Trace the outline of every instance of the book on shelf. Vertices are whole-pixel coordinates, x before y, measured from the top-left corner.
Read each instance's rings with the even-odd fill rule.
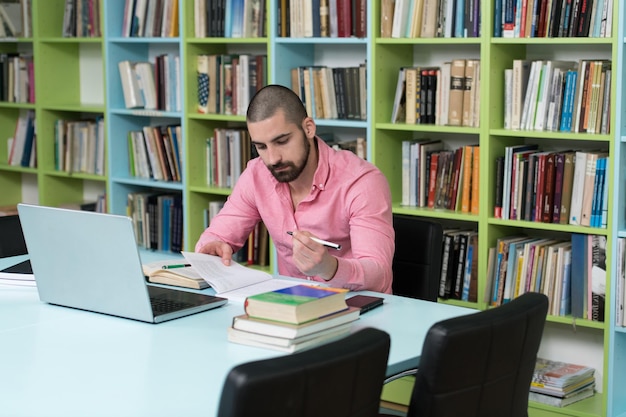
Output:
[[[477,115],[479,107],[476,104],[477,93],[479,88],[480,74],[480,60],[468,59],[465,62],[464,78],[463,83],[463,98],[461,122],[462,126],[471,127],[478,127],[477,121],[478,119]]]
[[[516,159],[516,154],[523,152],[536,151],[539,147],[536,145],[513,145],[505,147],[503,182],[502,190],[503,194],[502,199],[502,209],[501,211],[503,219],[510,219],[511,211],[512,206],[511,206],[514,187],[516,185],[513,171]]]
[[[8,158],[6,162],[10,165],[15,166],[32,167],[36,167],[36,143],[35,120],[35,110],[21,109],[17,119],[13,137],[8,139]]]
[[[395,0],[382,0],[381,5],[380,20],[381,18],[380,35],[381,38],[390,38],[392,34],[392,29],[394,18]]]
[[[449,102],[448,115],[448,125],[455,126],[463,126],[463,121],[464,101],[463,99],[465,87],[465,75],[466,59],[454,59],[451,64],[450,77]]]
[[[564,154],[564,158],[563,179],[561,195],[561,202],[559,212],[559,217],[558,224],[569,224],[569,216],[571,204],[575,158],[576,154],[574,151],[566,151]]]
[[[360,309],[356,307],[349,307],[349,308],[327,316],[301,324],[294,324],[252,317],[246,314],[235,316],[232,323],[232,328],[242,331],[261,334],[280,338],[295,339],[348,323],[357,320],[360,314]]]
[[[587,398],[592,397],[595,393],[595,384],[588,385],[581,389],[561,397],[532,391],[529,392],[529,400],[532,401],[556,407],[564,407]]]
[[[595,368],[583,365],[548,359],[537,357],[535,366],[531,382],[530,390],[534,392],[564,396],[594,381]]]
[[[405,119],[406,115],[406,68],[400,68],[398,75],[394,101],[391,118],[391,123],[397,123]],[[396,0],[399,1],[404,1],[402,0]]]
[[[143,108],[145,103],[144,100],[136,73],[135,68],[136,63],[134,63],[128,60],[123,60],[118,63],[119,72],[120,74],[124,99],[126,109],[127,108]]]
[[[248,316],[296,324],[304,323],[348,308],[345,299],[346,289],[299,284],[294,286],[261,293],[247,297],[244,303],[244,310]]]
[[[490,305],[495,306],[501,305],[504,299],[506,283],[507,269],[509,265],[509,256],[514,256],[509,251],[511,243],[527,239],[527,236],[509,236],[497,240],[496,249],[496,258],[492,286],[493,290],[491,296]]]
[[[587,318],[594,321],[604,322],[605,316],[606,283],[607,279],[606,272],[606,247],[607,241],[606,236],[600,235],[592,235],[591,240],[591,255],[590,270],[588,273],[588,277],[591,281],[588,294],[588,302],[589,308]]]
[[[576,233],[572,233],[571,237],[572,247],[571,287],[571,313],[573,317],[582,318],[587,318],[588,310],[587,298],[588,286],[588,268],[590,255],[591,241],[591,235]]]
[[[496,167],[495,186],[494,190],[495,194],[494,199],[494,218],[502,218],[503,201],[504,183],[504,170],[505,156],[497,156],[496,159]]]
[[[587,162],[588,152],[580,151],[576,151],[574,162],[574,171],[572,181],[571,200],[569,214],[569,224],[576,225],[581,225],[582,208],[583,206],[584,190],[586,180]]]
[[[404,37],[407,31],[410,1],[408,0],[395,0],[392,25],[391,36],[393,38],[400,38]]]
[[[583,226],[591,226],[591,221],[593,202],[598,196],[594,194],[595,186],[597,182],[598,175],[597,163],[599,158],[603,158],[607,156],[607,153],[587,152],[586,164],[585,168],[583,189],[582,190],[582,197],[579,224]]]
[[[197,289],[209,288],[209,284],[188,264],[184,264],[179,260],[162,260],[151,262],[146,264],[142,264],[143,273],[147,278],[149,282],[176,286]]]
[[[351,331],[351,322],[343,324],[300,337],[294,338],[284,338],[240,330],[230,327],[227,330],[227,335],[228,341],[239,344],[263,348],[291,353],[307,349],[347,336]]]
[[[2,2],[0,5],[0,38],[11,37],[16,38],[14,37],[26,36],[22,34],[22,28],[21,7],[18,2]]]

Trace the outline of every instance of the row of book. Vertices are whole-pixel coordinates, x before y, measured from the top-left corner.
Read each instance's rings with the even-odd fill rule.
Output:
[[[177,37],[179,34],[179,18],[178,14],[179,0],[126,0],[125,2],[123,19],[122,24],[122,37]]]
[[[494,36],[508,38],[553,37],[612,37],[612,31],[613,1],[606,0],[496,0],[494,6]]]
[[[367,116],[366,99],[366,69],[365,64],[353,67],[337,67],[333,68],[325,66],[307,67],[297,67],[291,69],[291,88],[299,95],[307,110],[307,114],[316,119],[334,119],[365,120]]]
[[[227,188],[233,188],[242,172],[245,168],[248,161],[257,155],[255,149],[251,143],[250,137],[248,131],[244,129],[215,128],[213,136],[207,139],[206,148],[207,185],[211,186]]]
[[[409,206],[451,210],[464,213],[478,214],[479,204],[479,184],[478,177],[480,161],[479,145],[466,145],[453,150],[445,150],[442,142],[438,140],[422,140],[420,141],[402,141],[402,205]]]
[[[513,68],[505,70],[504,102],[505,100],[504,129],[571,132],[580,133],[609,133],[610,127],[611,77],[611,61],[605,60],[555,61],[551,60],[513,60]]]
[[[0,3],[0,38],[7,38],[28,37],[32,36],[30,22],[30,0],[21,0],[16,2],[4,2]]]
[[[138,246],[148,249],[164,251],[181,252],[183,243],[183,217],[182,196],[178,194],[155,193],[145,192],[137,192],[127,194],[127,214],[132,220]]]
[[[208,114],[245,115],[251,98],[263,87],[267,84],[267,55],[251,55],[247,54],[233,55],[226,54],[220,55],[211,55],[200,55],[196,56],[197,73],[198,113]]]
[[[511,220],[522,220],[547,223],[568,224],[601,228],[606,228],[608,209],[608,153],[601,151],[568,150],[564,151],[541,151],[536,144],[505,146],[505,156],[496,158],[496,177],[494,217]]]
[[[63,37],[100,37],[101,33],[100,0],[65,0],[65,6],[63,18]]]
[[[257,38],[266,36],[266,5],[265,0],[194,0],[194,34],[196,38],[213,37],[238,38]]]
[[[480,30],[481,2],[477,0],[420,0],[416,1],[404,0],[382,0],[381,7],[381,37],[404,38],[427,38],[442,37],[446,38],[459,37],[480,37]]]
[[[496,247],[489,250],[486,296],[492,306],[501,305],[527,292],[541,292],[549,298],[549,314],[557,316],[570,316],[604,322],[606,273],[606,236],[572,233],[570,240],[563,240],[522,235],[503,237],[497,240]]]
[[[441,275],[438,295],[442,298],[451,299],[455,299],[472,302],[477,302],[478,280],[477,272],[478,264],[478,233],[474,230],[452,229],[444,229],[442,248],[441,269]]]
[[[251,232],[243,246],[233,254],[233,260],[241,264],[264,266],[269,266],[269,247],[270,243],[269,238],[269,233],[264,223],[259,221]],[[217,200],[209,202],[208,208],[204,210],[204,228],[209,227],[211,221],[219,212],[224,205],[224,201]]]
[[[528,400],[556,407],[564,407],[587,398],[592,397],[595,393],[595,369],[591,367],[583,365],[552,360],[537,357],[530,388],[529,396]]]
[[[182,103],[180,79],[180,59],[178,55],[168,54],[162,54],[154,57],[154,63],[146,61],[135,62],[128,60],[119,61],[118,65],[125,104],[127,109],[140,108],[148,110],[177,111],[182,110]]]
[[[351,324],[359,318],[360,310],[355,307],[348,307],[345,297],[347,290],[334,288],[304,285],[298,285],[246,297],[244,304],[244,314],[235,316],[227,332],[229,342],[287,352],[294,352],[310,348],[348,335],[351,330]]]
[[[400,68],[398,78],[391,118],[391,123],[424,124],[475,127],[479,127],[480,111],[480,60],[468,59],[455,59],[438,67],[412,67]]]
[[[336,140],[333,135],[323,133],[318,135],[325,142],[331,147],[335,150],[347,150],[352,152],[361,158],[367,161],[367,143],[365,138],[361,137],[357,137],[354,139],[340,140]]]
[[[277,3],[279,7],[278,18],[278,32],[281,37],[324,37],[339,38],[350,37],[365,38],[367,34],[367,2],[363,0],[281,0]]]
[[[36,149],[35,110],[21,109],[17,121],[13,137],[8,139],[7,146],[9,151],[8,155],[7,164],[14,166],[20,166],[33,168],[37,166]]]
[[[128,131],[129,157],[129,171],[131,176],[162,181],[180,182],[183,174],[182,157],[182,134],[180,125],[161,125],[159,126],[145,126],[140,130]]]
[[[34,78],[34,62],[32,54],[6,53],[0,53],[0,101],[11,102],[34,103],[35,99]]]
[[[101,116],[93,120],[68,120],[58,119],[55,123],[55,169],[59,171],[74,173],[84,173],[100,175],[105,175],[105,151],[104,120]]]

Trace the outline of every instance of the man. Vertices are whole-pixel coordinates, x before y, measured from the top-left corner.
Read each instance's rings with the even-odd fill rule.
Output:
[[[391,265],[395,247],[389,186],[385,177],[376,167],[348,151],[335,151],[316,136],[316,127],[298,96],[288,88],[277,85],[269,85],[260,90],[252,99],[247,112],[247,125],[251,140],[260,157],[249,162],[224,206],[201,236],[196,245],[195,251],[220,256],[225,264],[230,264],[233,252],[241,248],[256,223],[263,221],[275,245],[278,261],[278,272],[283,275],[327,282],[331,286],[357,290],[369,290],[391,293],[392,273]],[[342,245],[339,250],[329,248],[310,238],[315,237]]]

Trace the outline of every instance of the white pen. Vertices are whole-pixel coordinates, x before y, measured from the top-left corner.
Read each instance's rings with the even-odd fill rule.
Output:
[[[311,236],[309,236],[310,239],[314,241],[327,247],[339,250],[341,249],[341,245],[339,244],[327,241]],[[292,231],[287,231],[286,233],[290,235],[294,235]]]

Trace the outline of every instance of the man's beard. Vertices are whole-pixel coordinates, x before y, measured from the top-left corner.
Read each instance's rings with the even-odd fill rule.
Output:
[[[299,165],[292,162],[283,162],[274,165],[268,166],[268,168],[277,181],[284,183],[292,182],[298,178],[303,171],[307,163],[309,157],[310,151],[310,144],[306,137],[304,137],[304,143],[305,151],[304,156]],[[283,170],[286,166],[290,169]],[[281,169],[280,172],[276,170]]]

